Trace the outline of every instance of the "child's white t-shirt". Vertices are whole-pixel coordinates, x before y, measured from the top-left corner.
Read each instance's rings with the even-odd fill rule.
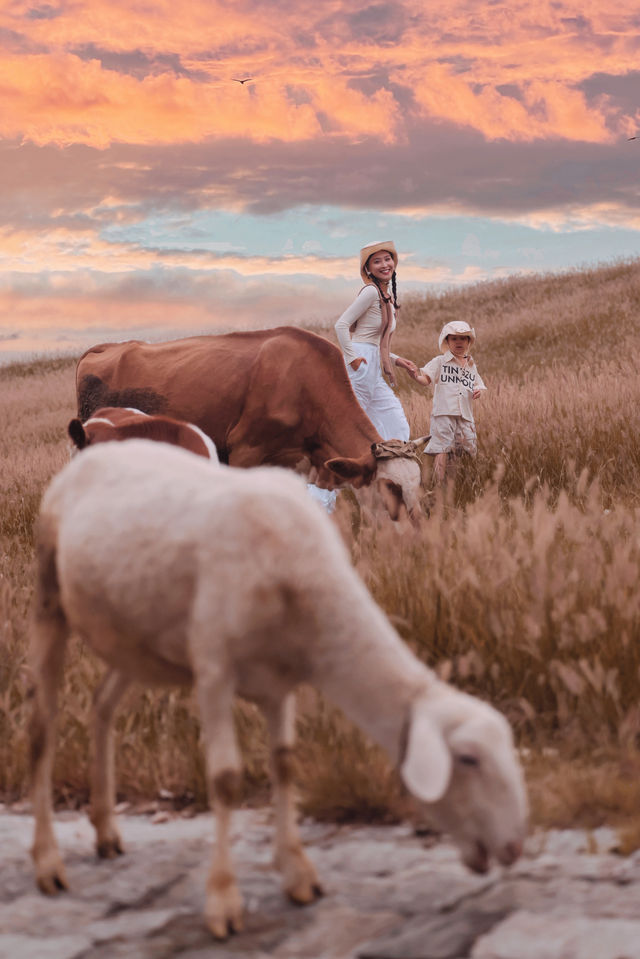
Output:
[[[474,389],[486,390],[485,386],[474,362],[470,366],[462,367],[458,364],[450,350],[444,354],[434,358],[421,368],[421,372],[427,375],[434,385],[434,393],[432,415],[448,415],[461,416],[464,420],[474,421],[472,406]]]

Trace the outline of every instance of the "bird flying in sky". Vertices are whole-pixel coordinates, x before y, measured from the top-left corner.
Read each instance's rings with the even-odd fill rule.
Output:
[[[250,81],[254,78],[250,77],[247,77],[242,79],[238,78],[232,78],[235,82],[239,82],[240,84],[244,84]]]

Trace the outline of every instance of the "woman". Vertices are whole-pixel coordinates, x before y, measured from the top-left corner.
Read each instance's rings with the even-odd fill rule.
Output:
[[[400,401],[384,379],[382,373],[386,375],[391,386],[395,388],[394,366],[404,368],[411,374],[417,374],[417,366],[409,360],[391,353],[389,349],[391,337],[396,325],[395,312],[398,308],[396,283],[397,252],[393,241],[381,241],[364,246],[360,252],[360,272],[365,284],[354,301],[336,322],[335,327],[353,389],[361,405],[383,439],[399,439],[405,441],[409,440],[409,426]]]

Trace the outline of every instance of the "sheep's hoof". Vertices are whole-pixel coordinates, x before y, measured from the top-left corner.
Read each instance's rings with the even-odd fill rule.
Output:
[[[206,924],[214,937],[219,940],[227,939],[229,935],[239,932],[243,929],[243,901],[237,886],[231,877],[226,874],[218,878],[218,882],[209,883],[214,886],[214,891],[209,891],[205,913]]]
[[[61,891],[68,890],[69,887],[64,866],[59,858],[58,861],[53,863],[49,866],[41,867],[37,869],[36,876],[37,885],[41,892],[48,895],[55,895]]]
[[[235,918],[227,918],[207,919],[207,924],[210,931],[216,940],[223,941],[229,938],[229,936],[242,931],[242,920],[239,916]]]
[[[242,912],[242,905],[229,905],[229,913],[220,907],[207,910],[205,918],[208,927],[213,936],[218,940],[225,940],[231,935],[241,932],[243,927]]]
[[[324,895],[324,889],[317,880],[313,881],[301,882],[293,888],[288,888],[286,892],[291,902],[297,905],[304,906],[312,903]]]
[[[118,836],[108,837],[97,842],[96,846],[96,850],[99,857],[105,859],[112,859],[124,853],[124,850],[121,838]]]
[[[297,849],[290,856],[284,871],[284,891],[292,902],[299,905],[306,905],[313,902],[324,894],[323,889],[318,878],[315,868],[302,849]]]

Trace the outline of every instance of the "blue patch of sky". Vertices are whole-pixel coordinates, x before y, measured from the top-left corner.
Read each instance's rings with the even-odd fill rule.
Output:
[[[284,256],[355,257],[363,244],[383,239],[393,239],[400,252],[410,255],[411,262],[423,267],[446,266],[456,276],[472,265],[489,274],[530,270],[546,272],[640,256],[640,231],[624,228],[598,226],[588,229],[553,230],[549,228],[535,228],[518,222],[467,216],[439,216],[415,217],[398,214],[308,206],[269,216],[256,216],[227,211],[196,211],[188,215],[155,215],[133,224],[113,224],[103,229],[100,234],[105,241],[131,243],[163,253],[173,251],[230,254],[248,258],[255,256],[277,259]]]

